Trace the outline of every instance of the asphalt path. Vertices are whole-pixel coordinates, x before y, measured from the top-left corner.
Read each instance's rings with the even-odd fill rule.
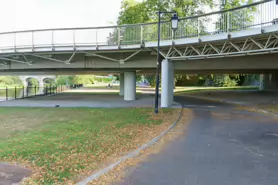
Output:
[[[202,100],[180,96],[176,96],[175,101],[182,103],[184,107],[192,109],[194,116],[184,135],[171,142],[158,153],[151,155],[143,162],[134,167],[131,167],[125,170],[125,175],[121,181],[112,183],[118,185],[278,185],[278,121],[270,116],[250,112],[238,109],[229,104]]]

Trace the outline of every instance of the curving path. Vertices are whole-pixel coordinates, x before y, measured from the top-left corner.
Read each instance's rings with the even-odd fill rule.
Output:
[[[231,105],[183,97],[176,97],[176,101],[183,103],[183,105],[191,108],[194,113],[194,118],[189,127],[186,134],[166,146],[160,153],[156,154],[150,155],[147,160],[135,167],[131,167],[127,172],[122,182],[113,183],[117,185],[126,185],[130,184],[135,185],[277,185],[278,179],[278,122],[272,118],[260,114],[239,110]]]

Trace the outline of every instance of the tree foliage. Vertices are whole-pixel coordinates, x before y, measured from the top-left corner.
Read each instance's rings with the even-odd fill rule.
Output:
[[[146,23],[153,22],[158,20],[157,11],[176,11],[180,17],[185,17],[203,14],[210,9],[214,9],[219,6],[215,4],[215,1],[211,0],[147,0],[143,1],[129,0],[123,0],[122,3],[121,10],[118,17],[118,25],[131,24]],[[208,24],[212,24],[211,17],[203,18],[198,21],[193,19],[191,20],[184,20],[179,23],[179,30],[178,28],[179,35],[190,36],[197,36],[198,32],[198,24],[199,28],[200,34],[206,34],[212,31],[226,30],[228,27],[232,30],[236,30],[250,24],[253,21],[254,17],[253,13],[256,9],[252,7],[250,8],[242,9],[229,16],[229,23],[227,20],[227,14],[222,14],[224,15],[216,18],[216,26],[211,30],[207,30]],[[208,78],[208,79],[212,81],[214,85],[221,86],[235,86],[239,81],[239,76],[224,74],[222,75],[211,75],[212,78]],[[118,38],[117,35],[122,35],[122,39],[126,42],[134,40],[140,41],[141,37],[140,28],[132,27],[124,27],[120,34],[115,29],[113,38]],[[177,84],[190,84],[203,85],[206,81],[207,77],[197,75],[189,76],[185,74],[178,74],[174,76]],[[220,9],[224,10],[240,6],[244,4],[248,4],[253,2],[253,0],[220,0]],[[157,25],[149,25],[144,27],[144,34],[143,36],[144,40],[153,40],[157,38]],[[161,28],[162,29],[161,36],[163,38],[167,38],[171,33],[171,24],[163,24]],[[155,82],[155,77],[147,74],[146,78],[153,86]],[[172,15],[170,14],[162,14],[162,20],[169,20]]]
[[[22,83],[21,79],[17,76],[1,76],[0,79],[0,84],[3,85],[22,85]]]
[[[90,75],[74,75],[70,76],[57,76],[56,79],[56,84],[59,85],[65,85],[82,84],[94,84],[95,77]]]
[[[255,15],[253,14],[256,10],[256,7],[252,7],[235,10],[231,13],[232,12],[227,12],[226,14],[222,14],[217,23],[217,29],[221,30],[225,30],[229,29],[231,31],[236,31],[242,29],[248,28],[249,26],[254,20]],[[253,0],[222,0],[221,8],[222,10],[226,10],[237,7],[247,4],[250,4],[254,2]]]
[[[213,80],[215,85],[219,87],[232,87],[237,85],[237,81],[236,79],[232,79],[229,74],[223,74],[219,75],[214,75],[214,76]]]
[[[212,0],[159,0],[161,1],[155,0],[146,0],[141,2],[134,0],[123,0],[122,2],[121,11],[118,18],[118,24],[128,24],[145,23],[158,20],[157,14],[158,10],[163,11],[176,11],[180,17],[185,17],[194,15],[198,15],[204,13],[204,7],[212,8],[214,5]],[[169,14],[164,14],[162,18],[169,18],[172,16]]]
[[[204,9],[213,8],[213,0],[159,0],[161,1],[153,0],[146,0],[141,2],[134,0],[123,0],[122,3],[121,10],[118,17],[118,25],[145,23],[158,21],[158,16],[157,14],[158,10],[163,11],[174,11],[178,13],[179,17],[185,17],[195,15],[199,15],[205,13]],[[140,43],[141,39],[141,26],[133,27],[122,27],[119,34],[119,30],[115,29],[108,40],[108,44],[116,44],[119,39],[119,35],[121,34],[122,44],[127,44],[131,41],[134,45]],[[189,35],[196,36],[198,32],[197,26],[198,24],[197,18],[196,20],[185,20],[180,22],[178,31],[180,32],[180,35]],[[143,37],[145,41],[149,41],[156,40],[157,36],[157,25],[155,24],[143,26]],[[171,24],[161,24],[161,39],[169,39],[172,37],[172,33]],[[205,32],[205,19],[199,23],[199,28],[201,32]],[[169,20],[173,16],[170,14],[162,14],[162,20]]]

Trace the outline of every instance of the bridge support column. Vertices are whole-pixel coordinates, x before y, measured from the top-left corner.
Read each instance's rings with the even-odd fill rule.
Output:
[[[278,73],[274,73],[272,74],[264,74],[260,75],[260,85],[259,89],[261,90],[268,91],[278,91]]]
[[[120,78],[119,76],[120,83],[120,87],[119,94],[120,96],[124,96],[124,73],[120,73]]]
[[[260,80],[259,86],[259,90],[262,91],[264,90],[264,75],[262,74],[260,74],[260,77],[259,82]]]
[[[136,72],[124,72],[124,100],[129,101],[135,100],[136,98]]]
[[[161,84],[162,88],[161,97],[161,107],[169,107],[173,104],[174,90],[174,76],[173,65],[171,61],[167,60],[163,60],[162,62],[161,71]]]

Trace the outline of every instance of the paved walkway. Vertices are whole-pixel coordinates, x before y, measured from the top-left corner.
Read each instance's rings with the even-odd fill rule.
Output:
[[[21,167],[8,164],[4,163],[0,163],[0,185],[15,185],[19,184],[22,179],[31,175],[32,171]]]
[[[241,90],[233,91],[229,91],[225,90],[223,91],[219,90],[215,91],[211,90],[213,91],[202,91],[198,92],[186,93],[184,95],[197,97],[200,98],[205,98],[213,100],[216,100],[227,101],[239,104],[246,105],[254,106],[255,105],[262,105],[272,103],[277,103],[278,105],[278,92],[273,92],[255,91],[245,90],[239,91]]]
[[[120,96],[112,90],[103,93],[103,89],[99,91],[95,89],[93,91],[71,90],[73,91],[62,93],[57,95],[49,96],[40,96],[17,100],[13,100],[0,102],[0,107],[54,107],[58,105],[61,107],[87,107],[106,108],[129,107],[154,107],[154,95],[148,94],[137,94],[136,100],[132,101],[124,101],[124,97]],[[179,107],[179,104],[174,104],[173,107]]]
[[[264,115],[234,109],[232,105],[217,102],[213,102],[184,97],[178,97],[175,99],[194,110],[194,118],[186,132],[187,134],[172,142],[165,147],[161,152],[149,156],[148,159],[137,166],[127,169],[126,175],[121,182],[115,182],[114,185],[277,185],[278,179],[278,121]]]

